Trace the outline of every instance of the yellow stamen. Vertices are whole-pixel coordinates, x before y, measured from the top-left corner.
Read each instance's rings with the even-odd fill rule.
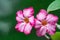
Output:
[[[44,19],[42,22],[42,26],[43,24],[45,26],[47,23],[46,19],[45,21]]]
[[[30,19],[26,18],[23,20],[27,23],[30,21],[28,20]]]

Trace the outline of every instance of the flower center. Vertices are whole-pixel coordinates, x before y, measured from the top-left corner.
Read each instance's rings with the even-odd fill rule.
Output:
[[[23,20],[27,23],[30,21],[28,20],[30,19],[26,18]]]
[[[43,24],[45,26],[47,23],[46,19],[45,21],[44,19],[42,22],[42,26]]]

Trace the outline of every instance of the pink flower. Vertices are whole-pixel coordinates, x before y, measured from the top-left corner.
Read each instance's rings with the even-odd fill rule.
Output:
[[[34,11],[32,7],[28,8],[27,8],[22,11],[21,10],[17,11],[16,15],[17,13],[16,19],[18,23],[15,28],[16,29],[20,32],[24,32],[26,34],[30,34],[31,31],[33,26],[34,26],[34,15],[33,17]]]
[[[49,14],[43,9],[41,10],[40,11],[37,15],[35,20],[35,24],[36,32],[37,36],[43,36],[47,33],[51,35],[53,35],[55,33],[56,29],[56,24],[58,20],[58,17],[52,14]]]

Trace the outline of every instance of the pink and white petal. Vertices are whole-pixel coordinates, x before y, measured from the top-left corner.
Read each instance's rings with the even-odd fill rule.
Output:
[[[20,32],[23,32],[24,28],[26,24],[27,23],[18,23],[15,28],[16,29]]]
[[[40,28],[41,26],[41,22],[39,20],[35,19],[35,28]]]
[[[56,31],[56,25],[48,24],[46,25],[47,29],[47,30]]]
[[[56,29],[56,25],[54,25],[48,24],[47,27],[47,32],[51,35],[53,35],[55,33]]]
[[[29,18],[29,22],[34,26],[34,16],[32,16]]]
[[[48,14],[46,20],[49,22],[57,22],[58,21],[58,17],[51,14]]]
[[[24,20],[20,18],[21,17],[16,16],[16,20],[19,22],[22,22]]]
[[[16,12],[18,13],[16,13],[18,17],[23,19],[24,17],[23,18],[23,13],[20,9],[19,11]]]
[[[39,10],[41,11],[36,15],[38,16],[36,16],[38,20],[42,20],[46,18],[47,12],[46,11],[42,9],[43,10]]]
[[[50,35],[54,35],[55,33],[55,31],[53,31],[49,30],[48,33]]]
[[[32,7],[28,8],[27,8],[23,10],[23,13],[25,17],[29,17],[33,15],[34,13],[34,11]]]
[[[38,30],[37,30],[36,34],[37,32],[37,36],[44,36],[46,33],[46,27],[42,26],[44,27],[42,27]]]
[[[26,24],[24,31],[24,32],[26,35],[30,34],[31,30],[32,30],[32,27],[29,22],[28,24]]]
[[[47,11],[43,9],[41,9],[40,12],[43,13],[47,14]]]

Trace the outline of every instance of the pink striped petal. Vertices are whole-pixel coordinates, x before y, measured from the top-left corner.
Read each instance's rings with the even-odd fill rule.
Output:
[[[41,22],[39,20],[35,19],[35,28],[40,28],[41,26]]]
[[[33,25],[34,25],[34,16],[32,16],[29,18],[29,22]]]
[[[54,35],[55,33],[55,31],[52,31],[50,30],[48,31],[49,35]]]
[[[23,22],[23,19],[19,18],[21,17],[16,16],[16,20],[19,22]]]
[[[42,27],[38,30],[37,31],[37,36],[44,36],[46,33],[46,27],[42,26],[44,27]]]
[[[55,31],[56,29],[55,30],[56,26],[57,25],[48,24],[46,25],[48,30]]]
[[[48,31],[47,32],[51,35],[53,35],[55,33],[56,29],[56,25],[47,24],[47,29]]]
[[[23,32],[24,28],[26,24],[27,23],[18,23],[15,28],[16,29],[20,32]]]
[[[48,14],[46,20],[49,22],[57,22],[58,21],[58,17],[51,14]]]
[[[37,15],[36,17],[38,18],[36,19],[43,20],[46,18],[47,12],[46,11],[42,9],[41,11],[40,9],[40,11]]]
[[[20,10],[18,11],[16,12],[18,13],[16,13],[19,18],[23,19],[24,18],[23,15],[22,11]]]
[[[30,34],[30,33],[32,29],[32,27],[29,22],[28,24],[26,24],[24,31],[25,34]]]
[[[27,8],[23,10],[23,13],[25,17],[29,17],[33,15],[34,11],[32,7],[28,8]]]

